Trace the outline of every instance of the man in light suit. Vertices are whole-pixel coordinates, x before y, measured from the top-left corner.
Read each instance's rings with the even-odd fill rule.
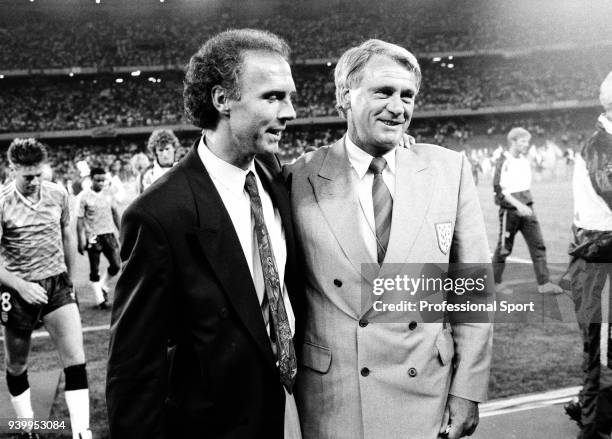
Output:
[[[407,322],[383,323],[390,316],[374,312],[371,301],[362,299],[362,282],[372,283],[377,274],[362,270],[361,263],[381,264],[378,277],[392,276],[394,268],[387,263],[490,263],[485,227],[469,165],[465,156],[433,145],[415,144],[405,133],[409,125],[422,76],[416,58],[404,48],[378,40],[370,40],[342,54],[335,71],[337,104],[348,125],[347,135],[334,144],[304,155],[286,170],[291,185],[295,230],[306,261],[306,285],[305,336],[300,358],[296,394],[304,439],[402,438],[434,439],[440,435],[455,439],[473,432],[478,422],[478,403],[485,399],[490,367],[492,329],[489,323],[456,324]]]
[[[292,337],[300,285],[288,195],[277,160],[265,160],[266,154],[276,152],[282,132],[295,114],[291,101],[295,88],[288,62],[289,48],[283,40],[268,32],[243,29],[224,32],[209,39],[190,60],[185,80],[184,96],[186,112],[192,122],[203,129],[203,136],[197,140],[188,155],[147,189],[127,210],[122,219],[122,271],[117,284],[113,307],[107,378],[107,400],[111,438],[204,438],[300,438],[300,427],[292,391],[297,366]]]

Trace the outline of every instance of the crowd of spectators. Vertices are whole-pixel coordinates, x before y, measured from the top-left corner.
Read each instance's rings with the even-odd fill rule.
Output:
[[[409,132],[418,142],[434,143],[459,151],[464,151],[471,157],[475,154],[481,159],[489,157],[497,146],[504,143],[505,135],[511,127],[521,126],[532,132],[534,144],[543,145],[549,141],[555,143],[564,151],[568,149],[578,150],[592,129],[590,125],[594,115],[586,113],[577,116],[575,112],[558,112],[553,114],[513,118],[494,116],[477,120],[447,119],[417,119],[411,124]],[[69,187],[80,178],[80,172],[76,167],[77,162],[86,161],[90,167],[101,166],[116,173],[123,182],[135,184],[139,172],[151,162],[152,156],[147,158],[146,137],[135,140],[122,138],[75,141],[55,140],[47,140],[51,167],[54,172],[54,180]],[[331,144],[342,137],[345,131],[344,126],[335,124],[326,126],[316,125],[290,128],[283,134],[279,152],[280,159],[286,163],[315,148]],[[186,135],[178,132],[182,146],[177,150],[177,160],[186,154],[196,138],[195,134]],[[8,177],[6,155],[6,150],[0,150],[0,184]],[[144,165],[139,167],[138,160],[144,160]]]
[[[503,139],[508,130],[514,126],[523,126],[534,135],[534,141],[542,143],[546,139],[550,139],[563,146],[577,149],[592,128],[588,123],[594,118],[589,113],[577,118],[575,113],[563,112],[554,114],[509,119],[504,117],[494,116],[476,121],[472,120],[450,119],[443,120],[425,119],[414,120],[408,132],[419,142],[433,143],[457,150],[467,150],[475,148],[485,148],[494,149]],[[137,140],[130,140],[123,138],[75,141],[55,140],[43,141],[48,144],[50,160],[55,180],[68,186],[79,178],[79,171],[76,166],[77,162],[84,160],[91,166],[101,166],[107,169],[115,168],[122,181],[133,181],[139,173],[134,158],[148,153],[146,146],[146,136]],[[325,126],[316,125],[300,127],[292,127],[283,133],[279,155],[283,162],[289,162],[309,150],[330,144],[341,138],[345,131],[345,127],[338,124]],[[177,158],[185,155],[196,138],[195,134],[186,135],[178,132],[181,143]],[[0,172],[7,167],[6,150],[0,150]]]
[[[288,0],[279,0],[276,8],[255,10],[240,8],[212,10],[200,1],[190,8],[170,5],[152,10],[142,8],[136,12],[125,8],[106,9],[93,3],[78,8],[51,10],[36,7],[5,9],[0,20],[0,64],[3,69],[51,68],[64,67],[108,67],[112,66],[185,64],[189,57],[207,37],[221,30],[234,27],[253,27],[271,30],[286,38],[292,47],[294,59],[336,58],[347,48],[369,37],[376,37],[400,44],[417,53],[422,53],[524,48],[565,44],[587,44],[612,40],[612,31],[608,18],[612,13],[612,4],[606,0],[589,0],[589,8],[575,0],[554,0],[505,2],[501,0],[469,0],[458,2],[450,0],[419,0],[412,2],[401,0],[387,0],[376,2],[337,0],[330,2],[312,2],[323,6],[296,5]],[[581,32],[567,32],[577,28]]]
[[[187,123],[183,115],[182,92],[182,73],[174,72],[151,76],[144,74],[138,77],[127,76],[118,83],[115,76],[31,77],[20,79],[3,80],[4,87],[0,88],[0,132],[17,132],[75,130],[109,126],[118,127],[150,126]],[[476,109],[488,107],[514,106],[532,103],[549,104],[555,101],[574,100],[583,101],[596,99],[598,78],[590,63],[582,62],[577,55],[560,54],[544,59],[532,56],[506,60],[500,57],[477,57],[438,61],[422,60],[423,79],[422,86],[416,101],[416,112],[442,110]],[[322,65],[317,67],[294,66],[293,72],[298,92],[294,102],[298,118],[336,116],[333,74],[333,66]]]
[[[19,82],[11,81],[11,85],[0,89],[0,105],[3,110],[0,114],[0,131],[7,132],[78,130],[110,125],[120,127],[143,126],[183,123],[182,88],[180,80],[175,78],[153,83],[145,79],[139,80],[128,80],[120,84],[115,82],[114,78],[88,78],[87,80],[74,78],[63,78],[60,82],[56,78],[40,77]]]
[[[518,0],[512,3],[501,0],[414,0],[385,0],[378,2],[359,0],[313,0],[306,5],[277,0],[273,10],[240,8],[207,9],[202,2],[193,2],[190,10],[170,5],[153,10],[101,9],[93,4],[77,8],[52,10],[29,5],[21,8],[5,6],[0,17],[0,70],[75,67],[75,76],[32,76],[0,79],[0,132],[28,132],[89,129],[99,127],[136,127],[186,123],[182,102],[182,74],[178,69],[210,34],[232,27],[254,27],[272,30],[286,38],[293,49],[293,72],[298,92],[295,103],[298,119],[336,116],[332,61],[346,48],[373,36],[400,44],[418,54],[448,53],[434,61],[432,56],[422,58],[423,81],[415,112],[490,108],[569,100],[583,101],[597,98],[598,66],[612,63],[612,51],[585,47],[612,41],[612,30],[607,19],[612,13],[610,0],[592,0],[587,9],[576,0]],[[414,120],[410,133],[420,140],[455,148],[486,142],[519,124],[538,136],[565,136],[569,143],[578,144],[584,136],[567,113],[521,118],[491,117],[477,127],[457,117],[451,120]],[[135,154],[144,152],[144,143],[116,139],[87,145],[56,142],[51,145],[52,164],[58,179],[71,180],[78,174],[75,163],[80,160],[107,166],[121,162],[120,171],[127,180],[137,174],[131,163]],[[342,125],[293,127],[283,135],[281,155],[286,162],[312,147],[328,144],[342,136]],[[584,50],[548,51],[507,57],[493,54],[449,57],[449,52],[523,49],[563,44],[583,44]],[[136,76],[123,75],[121,83],[110,71],[112,66],[154,66],[167,65],[174,71]],[[91,67],[107,72],[94,75],[78,75],[78,67]],[[323,58],[317,65],[305,65],[299,61]],[[184,148],[189,147],[193,138],[183,138]]]

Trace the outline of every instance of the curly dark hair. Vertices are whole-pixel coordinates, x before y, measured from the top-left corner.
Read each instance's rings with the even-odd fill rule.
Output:
[[[241,71],[244,51],[262,51],[276,53],[289,62],[290,48],[284,40],[271,32],[253,29],[234,29],[217,34],[208,40],[190,59],[185,76],[183,96],[185,112],[190,122],[203,129],[216,128],[219,116],[211,101],[211,93],[214,86],[219,85],[226,89],[230,98],[235,100],[240,99],[238,80]]]
[[[15,138],[11,143],[7,151],[7,158],[11,164],[21,166],[34,166],[46,162],[48,155],[45,145],[33,138]]]
[[[180,146],[180,143],[173,131],[166,129],[155,129],[151,134],[148,140],[147,145],[148,150],[156,157],[156,153],[155,151],[156,147],[161,147],[170,144],[176,149]]]

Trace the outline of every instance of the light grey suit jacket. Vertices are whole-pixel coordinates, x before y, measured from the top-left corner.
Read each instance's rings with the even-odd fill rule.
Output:
[[[362,285],[370,288],[375,276],[393,276],[393,267],[387,263],[443,263],[453,262],[482,263],[490,260],[484,223],[468,163],[462,155],[434,145],[417,144],[397,150],[396,178],[391,231],[385,262],[379,273],[362,271],[361,263],[374,263],[359,232],[358,219],[361,212],[356,187],[357,173],[350,167],[343,139],[334,144],[303,156],[286,169],[291,181],[292,203],[296,233],[305,258],[307,283],[306,298],[305,337],[301,352],[296,394],[305,439],[348,439],[437,438],[448,394],[480,402],[486,398],[491,354],[492,326],[487,323],[445,325],[441,323],[420,323],[416,322],[380,323],[381,313],[373,313],[371,300],[362,300]],[[452,223],[452,242],[446,254],[440,244],[436,224]]]

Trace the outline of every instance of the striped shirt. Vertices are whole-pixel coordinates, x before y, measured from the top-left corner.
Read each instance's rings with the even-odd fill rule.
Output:
[[[17,191],[14,181],[0,189],[0,257],[5,268],[14,274],[28,281],[41,280],[61,273],[67,270],[65,263],[61,228],[70,224],[70,217],[67,191],[61,186],[51,182],[43,181],[40,187],[40,200],[34,204]]]

